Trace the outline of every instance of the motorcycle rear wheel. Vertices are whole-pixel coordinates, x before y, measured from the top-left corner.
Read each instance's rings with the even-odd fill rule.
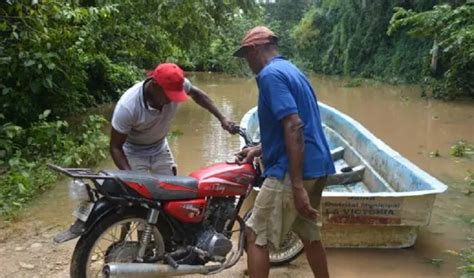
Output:
[[[304,247],[302,242],[296,234],[292,232],[289,232],[286,238],[282,243],[278,249],[274,248],[269,248],[269,258],[271,266],[279,266],[287,264],[293,261],[300,256],[303,252]],[[245,222],[250,217],[252,213],[252,208],[246,212],[243,218]]]
[[[102,269],[105,264],[111,262],[133,262],[138,252],[139,240],[140,242],[138,227],[146,224],[146,217],[143,213],[130,211],[123,214],[117,214],[113,213],[103,218],[89,233],[82,236],[77,243],[72,257],[70,269],[70,276],[73,278],[82,278],[101,277]],[[156,227],[153,230],[152,240],[150,243],[151,248],[147,248],[147,253],[150,253],[152,248],[160,255],[164,253],[164,244],[162,236]]]

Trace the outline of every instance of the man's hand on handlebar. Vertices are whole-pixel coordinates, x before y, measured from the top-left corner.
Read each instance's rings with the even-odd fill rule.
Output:
[[[235,134],[239,132],[239,128],[235,122],[226,118],[224,118],[221,120],[221,124],[222,128],[232,134]]]
[[[260,156],[261,154],[261,146],[259,145],[257,146],[249,147],[245,148],[241,151],[235,154],[235,162],[240,165],[243,164],[248,163],[252,163],[254,158]]]

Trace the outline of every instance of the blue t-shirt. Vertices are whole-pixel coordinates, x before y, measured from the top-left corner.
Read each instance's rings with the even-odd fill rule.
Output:
[[[310,179],[328,175],[335,173],[334,165],[326,139],[323,132],[317,100],[313,90],[308,80],[298,68],[281,56],[276,56],[261,70],[256,79],[259,90],[258,111],[262,149],[262,156],[265,169],[263,176],[275,177],[282,180],[288,170],[288,158],[285,147],[283,126],[281,120],[288,115],[297,113],[304,124],[304,160],[303,179]]]

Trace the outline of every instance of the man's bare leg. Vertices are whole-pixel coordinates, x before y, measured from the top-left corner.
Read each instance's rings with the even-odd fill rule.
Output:
[[[270,269],[269,260],[269,254],[268,250],[265,245],[264,247],[256,245],[256,236],[254,232],[250,228],[246,227],[246,240],[247,262],[249,277],[252,278],[265,278],[269,277],[269,267]]]
[[[327,261],[325,250],[323,245],[321,241],[313,241],[311,242],[306,240],[302,240],[307,259],[310,266],[315,277],[320,278],[328,278],[329,276]]]

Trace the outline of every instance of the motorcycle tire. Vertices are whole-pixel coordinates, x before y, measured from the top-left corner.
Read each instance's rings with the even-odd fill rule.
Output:
[[[131,210],[120,214],[114,213],[109,214],[99,221],[99,223],[88,233],[81,236],[76,245],[72,256],[70,268],[70,278],[89,278],[87,275],[89,257],[95,244],[107,230],[120,222],[127,220],[138,219],[142,220],[146,222],[146,215],[143,211],[137,210]],[[157,228],[154,234],[158,233],[160,237],[162,237]]]
[[[303,244],[296,234],[290,232],[287,237],[292,240],[285,242],[277,249],[271,248],[269,251],[270,266],[280,266],[288,264],[293,261],[297,258],[304,252],[303,248]],[[246,221],[251,216],[252,212],[252,207],[244,214],[243,220]],[[297,245],[292,248],[291,249],[292,245]],[[290,249],[287,251],[285,250]]]

